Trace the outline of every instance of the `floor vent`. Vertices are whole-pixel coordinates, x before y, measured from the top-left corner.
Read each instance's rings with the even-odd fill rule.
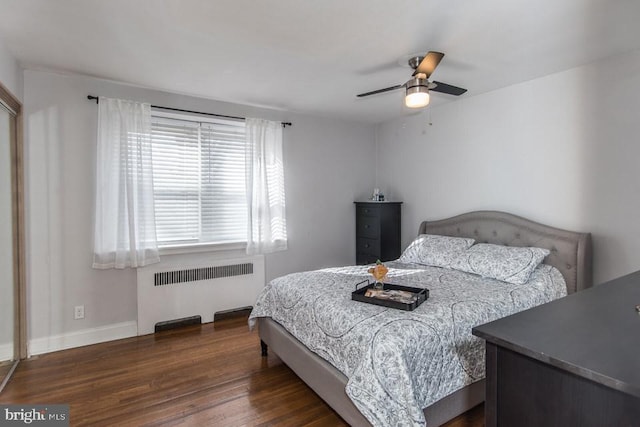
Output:
[[[195,325],[202,324],[201,316],[193,316],[189,317],[167,321],[159,322],[155,324],[154,332],[159,332],[169,330],[186,326],[191,325]]]
[[[204,267],[191,269],[154,273],[154,286],[161,286],[171,284],[213,279],[244,275],[248,275],[253,274],[253,263],[242,263],[244,264],[224,265],[220,266]]]
[[[219,311],[214,313],[214,322],[222,320],[231,318],[244,317],[248,317],[253,309],[252,305],[251,306],[243,307],[227,310]]]

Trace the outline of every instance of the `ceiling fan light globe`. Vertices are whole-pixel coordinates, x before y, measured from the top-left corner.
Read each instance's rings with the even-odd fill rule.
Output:
[[[405,103],[406,107],[411,108],[420,108],[425,107],[429,104],[430,98],[428,90],[410,91],[408,88],[405,98]]]

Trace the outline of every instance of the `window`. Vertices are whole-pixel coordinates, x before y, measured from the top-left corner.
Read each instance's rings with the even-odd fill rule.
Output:
[[[245,177],[245,122],[239,121],[194,117],[154,111],[152,115],[152,143],[154,200],[158,246],[177,246],[202,243],[226,243],[246,241],[247,229],[247,207]]]

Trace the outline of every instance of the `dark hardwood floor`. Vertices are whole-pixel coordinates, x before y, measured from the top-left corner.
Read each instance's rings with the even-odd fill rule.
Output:
[[[138,425],[190,426],[346,426],[345,422],[272,353],[266,358],[261,357],[258,333],[248,331],[247,317],[235,317],[200,326],[194,326],[148,335],[47,354],[21,362],[0,397],[0,403],[71,404],[71,426],[110,426]],[[483,427],[483,410],[480,406],[448,423],[448,427]]]
[[[13,362],[11,361],[3,361],[5,362],[0,362],[0,389],[1,387],[2,381],[3,381],[5,377],[10,371],[13,364]]]

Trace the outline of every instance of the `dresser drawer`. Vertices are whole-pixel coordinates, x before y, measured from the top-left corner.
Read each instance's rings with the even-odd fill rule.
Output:
[[[379,257],[366,254],[357,253],[356,256],[356,264],[359,265],[374,264],[379,258]]]
[[[359,237],[357,240],[357,245],[356,252],[362,254],[368,254],[373,256],[378,257],[380,252],[380,240],[376,239],[363,238]]]
[[[370,205],[366,205],[364,206],[357,206],[356,211],[356,216],[359,217],[373,217],[378,218],[380,214],[380,210],[378,206],[373,205],[369,206]]]
[[[357,237],[374,238],[374,239],[379,237],[379,219],[375,217],[362,216],[357,218],[357,227],[356,234],[357,232]]]

